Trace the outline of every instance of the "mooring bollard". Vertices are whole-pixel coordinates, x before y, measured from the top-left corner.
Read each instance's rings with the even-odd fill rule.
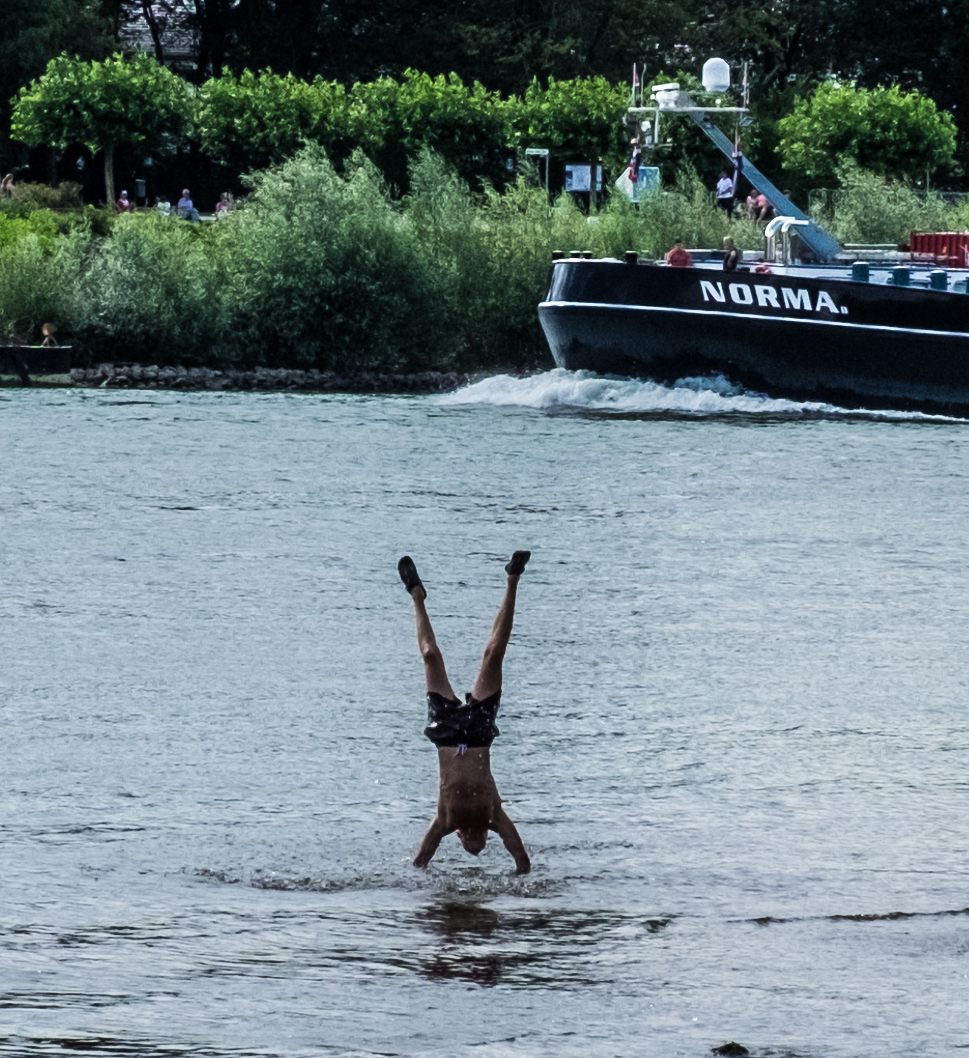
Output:
[[[870,279],[870,268],[868,263],[864,261],[857,261],[852,264],[851,276],[852,280],[857,282],[868,283]]]
[[[946,270],[942,269],[935,269],[930,272],[930,288],[934,290],[939,290],[944,291],[948,290],[948,274]]]

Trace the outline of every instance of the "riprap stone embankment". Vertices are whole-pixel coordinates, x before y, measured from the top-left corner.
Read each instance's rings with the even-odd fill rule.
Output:
[[[234,369],[220,370],[211,368],[104,363],[90,368],[75,368],[70,372],[73,383],[76,387],[107,388],[150,388],[195,391],[278,391],[416,393],[441,392],[457,389],[469,381],[469,376],[454,372],[423,372],[404,374],[361,372],[345,375],[329,371],[261,367],[250,369]]]

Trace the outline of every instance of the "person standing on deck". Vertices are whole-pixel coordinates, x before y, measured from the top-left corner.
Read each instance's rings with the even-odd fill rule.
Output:
[[[463,704],[453,692],[425,605],[427,594],[412,559],[405,555],[398,563],[399,574],[414,603],[418,643],[423,660],[427,689],[428,723],[424,735],[438,747],[440,785],[437,812],[421,843],[413,865],[426,868],[444,837],[455,832],[465,850],[476,857],[485,847],[489,831],[496,832],[515,861],[517,874],[529,873],[531,863],[517,829],[503,809],[490,766],[490,744],[499,733],[495,721],[501,698],[503,658],[511,635],[518,583],[530,556],[530,551],[516,551],[505,568],[507,580],[504,594],[474,687]]]

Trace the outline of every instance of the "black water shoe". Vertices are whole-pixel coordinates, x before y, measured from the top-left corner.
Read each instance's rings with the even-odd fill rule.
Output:
[[[418,574],[415,564],[410,556],[404,556],[399,560],[398,567],[398,571],[401,578],[408,593],[412,593],[415,588],[420,587],[426,599],[427,593]]]
[[[510,561],[505,565],[505,570],[508,575],[520,576],[531,556],[531,551],[522,550],[520,551],[515,551]]]

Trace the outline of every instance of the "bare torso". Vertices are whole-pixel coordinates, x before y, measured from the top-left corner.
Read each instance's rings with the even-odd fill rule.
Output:
[[[438,751],[440,780],[437,815],[449,830],[464,830],[481,827],[492,830],[501,802],[490,768],[490,747],[469,747],[462,755],[453,747],[440,747]]]
[[[489,830],[497,833],[508,851],[515,860],[517,873],[527,873],[530,869],[530,861],[516,828],[505,812],[490,768],[490,749],[486,747],[470,747],[462,754],[454,747],[440,747],[438,751],[440,779],[437,812],[422,842],[414,863],[419,867],[426,867],[444,836],[456,832],[466,851],[476,855],[484,848]]]

